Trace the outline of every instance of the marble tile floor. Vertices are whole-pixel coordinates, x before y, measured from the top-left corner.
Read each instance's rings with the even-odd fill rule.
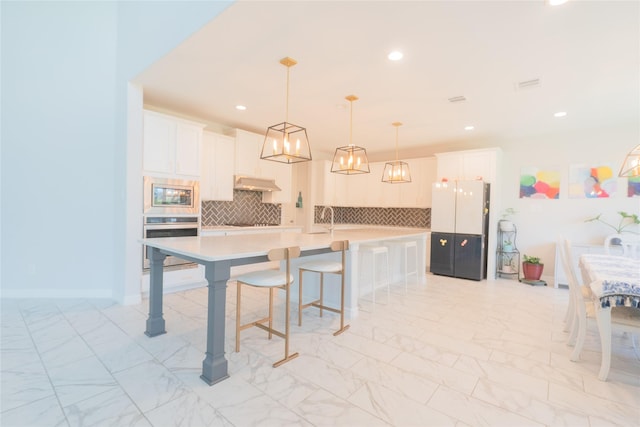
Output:
[[[599,339],[595,328],[589,331],[581,362],[571,362],[562,323],[568,299],[568,290],[529,286],[505,279],[476,282],[429,275],[406,292],[403,284],[393,285],[391,299],[377,298],[375,309],[367,297],[360,298],[360,313],[346,333],[333,337],[339,317],[329,312],[321,319],[315,309],[304,310],[302,328],[293,321],[291,347],[301,356],[275,369],[270,364],[282,357],[283,341],[276,337],[269,341],[265,332],[253,327],[243,332],[240,353],[234,353],[235,325],[235,284],[230,281],[227,294],[226,347],[230,378],[210,387],[199,379],[205,344],[206,288],[165,295],[164,312],[168,333],[151,339],[143,334],[148,304],[125,306],[101,300],[3,300],[1,318],[1,402],[0,425],[9,426],[345,426],[561,426],[636,426],[640,424],[640,364],[629,336],[614,336],[611,374],[607,383],[597,379],[600,360]],[[254,290],[247,290],[243,299],[243,319],[263,314],[266,300]]]

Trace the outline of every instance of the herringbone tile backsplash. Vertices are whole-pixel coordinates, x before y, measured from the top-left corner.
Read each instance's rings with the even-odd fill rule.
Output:
[[[243,223],[244,224],[281,224],[281,210],[280,205],[266,203],[262,203],[262,193],[250,191],[234,190],[234,201],[203,201],[201,220],[202,226],[208,226]]]
[[[210,226],[230,224],[281,224],[281,208],[279,204],[262,203],[262,193],[250,191],[234,190],[234,201],[203,201],[201,218],[202,226]],[[338,224],[362,224],[430,228],[431,208],[370,208],[334,207],[334,222]],[[314,223],[329,223],[330,215],[325,215],[324,221],[320,217],[323,206],[315,206],[314,215]]]
[[[431,208],[365,208],[343,207],[333,207],[334,211],[334,222],[346,224],[359,224],[382,225],[411,227],[430,228],[431,212]],[[324,207],[315,205],[314,218],[314,223],[330,223],[330,218],[329,211],[326,212],[325,219],[321,219],[321,213]]]

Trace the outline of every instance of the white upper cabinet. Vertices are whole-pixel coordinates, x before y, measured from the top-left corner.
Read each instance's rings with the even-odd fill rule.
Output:
[[[332,162],[330,161],[321,161],[312,161],[312,180],[314,197],[313,204],[320,206],[338,206],[336,194],[336,174],[330,173]]]
[[[432,184],[436,179],[436,161],[435,157],[427,157],[423,158],[411,159],[407,160],[408,165],[409,164],[412,177],[412,183],[400,185],[401,189],[401,205],[404,207],[411,207],[424,208],[431,207],[431,198]]]
[[[202,147],[202,171],[200,187],[201,200],[233,201],[234,172],[235,138],[206,131],[203,132]]]
[[[159,175],[176,176],[176,175],[196,178],[200,176],[201,161],[200,157],[202,136],[204,125],[155,112],[144,110],[143,172]]]
[[[371,173],[366,174],[356,174],[348,176],[346,175],[339,175],[344,179],[339,182],[346,187],[346,206],[355,207],[361,207],[368,206],[367,195],[371,190],[370,182],[371,184]]]
[[[260,159],[264,135],[257,134],[239,129],[237,128],[235,142],[235,174],[240,175],[270,179],[274,179],[277,186],[281,188],[281,191],[269,192],[263,192],[262,201],[266,203],[290,203],[292,199],[291,190],[292,192],[292,169],[291,165]]]
[[[264,137],[265,136],[238,129],[236,130],[235,147],[235,173],[239,175],[255,177],[259,177],[260,161],[260,154]]]
[[[499,148],[489,148],[487,149],[471,150],[455,152],[440,153],[436,154],[437,162],[437,180],[441,181],[444,177],[450,181],[461,180],[482,180],[486,182],[492,183],[496,182],[498,155]]]
[[[376,162],[370,163],[370,174],[346,175],[331,173],[331,161],[313,161],[314,203],[318,205],[353,207],[396,207],[425,208],[431,206],[431,185],[435,180],[436,174],[435,167],[436,163],[435,158],[420,158],[408,160],[412,176],[412,182],[403,184],[390,184],[382,182],[382,174],[386,162]]]

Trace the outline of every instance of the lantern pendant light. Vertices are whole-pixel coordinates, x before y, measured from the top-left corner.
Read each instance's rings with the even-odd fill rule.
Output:
[[[618,177],[625,177],[629,178],[634,177],[640,177],[640,145],[639,145],[629,152],[624,161],[619,173]]]
[[[353,127],[352,123],[353,113],[353,102],[359,99],[354,95],[350,95],[344,98],[350,102],[350,124],[349,145],[337,148],[334,155],[331,172],[349,175],[368,173],[370,172],[369,163],[365,149],[354,145],[352,141],[352,133]]]
[[[280,60],[281,64],[287,67],[286,103],[285,122],[271,126],[267,130],[264,140],[260,157],[262,159],[274,161],[288,164],[308,161],[312,160],[311,152],[306,129],[288,122],[289,96],[289,72],[291,67],[297,64],[294,59],[287,57]]]
[[[405,183],[411,183],[411,176],[408,163],[399,161],[398,156],[398,128],[403,124],[399,122],[395,122],[391,124],[396,128],[396,160],[391,162],[387,162],[383,171],[382,182],[394,184]]]

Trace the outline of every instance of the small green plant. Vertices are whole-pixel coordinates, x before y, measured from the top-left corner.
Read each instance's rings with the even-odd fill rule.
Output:
[[[524,261],[525,263],[534,264],[541,264],[540,259],[539,257],[529,256],[525,254],[523,255]]]
[[[513,208],[507,208],[502,211],[501,216],[502,219],[507,219],[517,214],[517,211]]]
[[[635,234],[640,234],[639,232],[626,229],[629,227],[640,224],[640,217],[636,214],[630,214],[623,211],[619,211],[617,215],[620,215],[620,219],[617,225],[608,222],[602,219],[602,214],[600,214],[595,217],[585,220],[585,222],[591,222],[595,221],[600,222],[604,224],[614,230],[616,234],[620,234],[624,232]]]
[[[506,239],[503,243],[504,246],[512,246],[512,241],[511,241],[507,239],[507,241]]]

